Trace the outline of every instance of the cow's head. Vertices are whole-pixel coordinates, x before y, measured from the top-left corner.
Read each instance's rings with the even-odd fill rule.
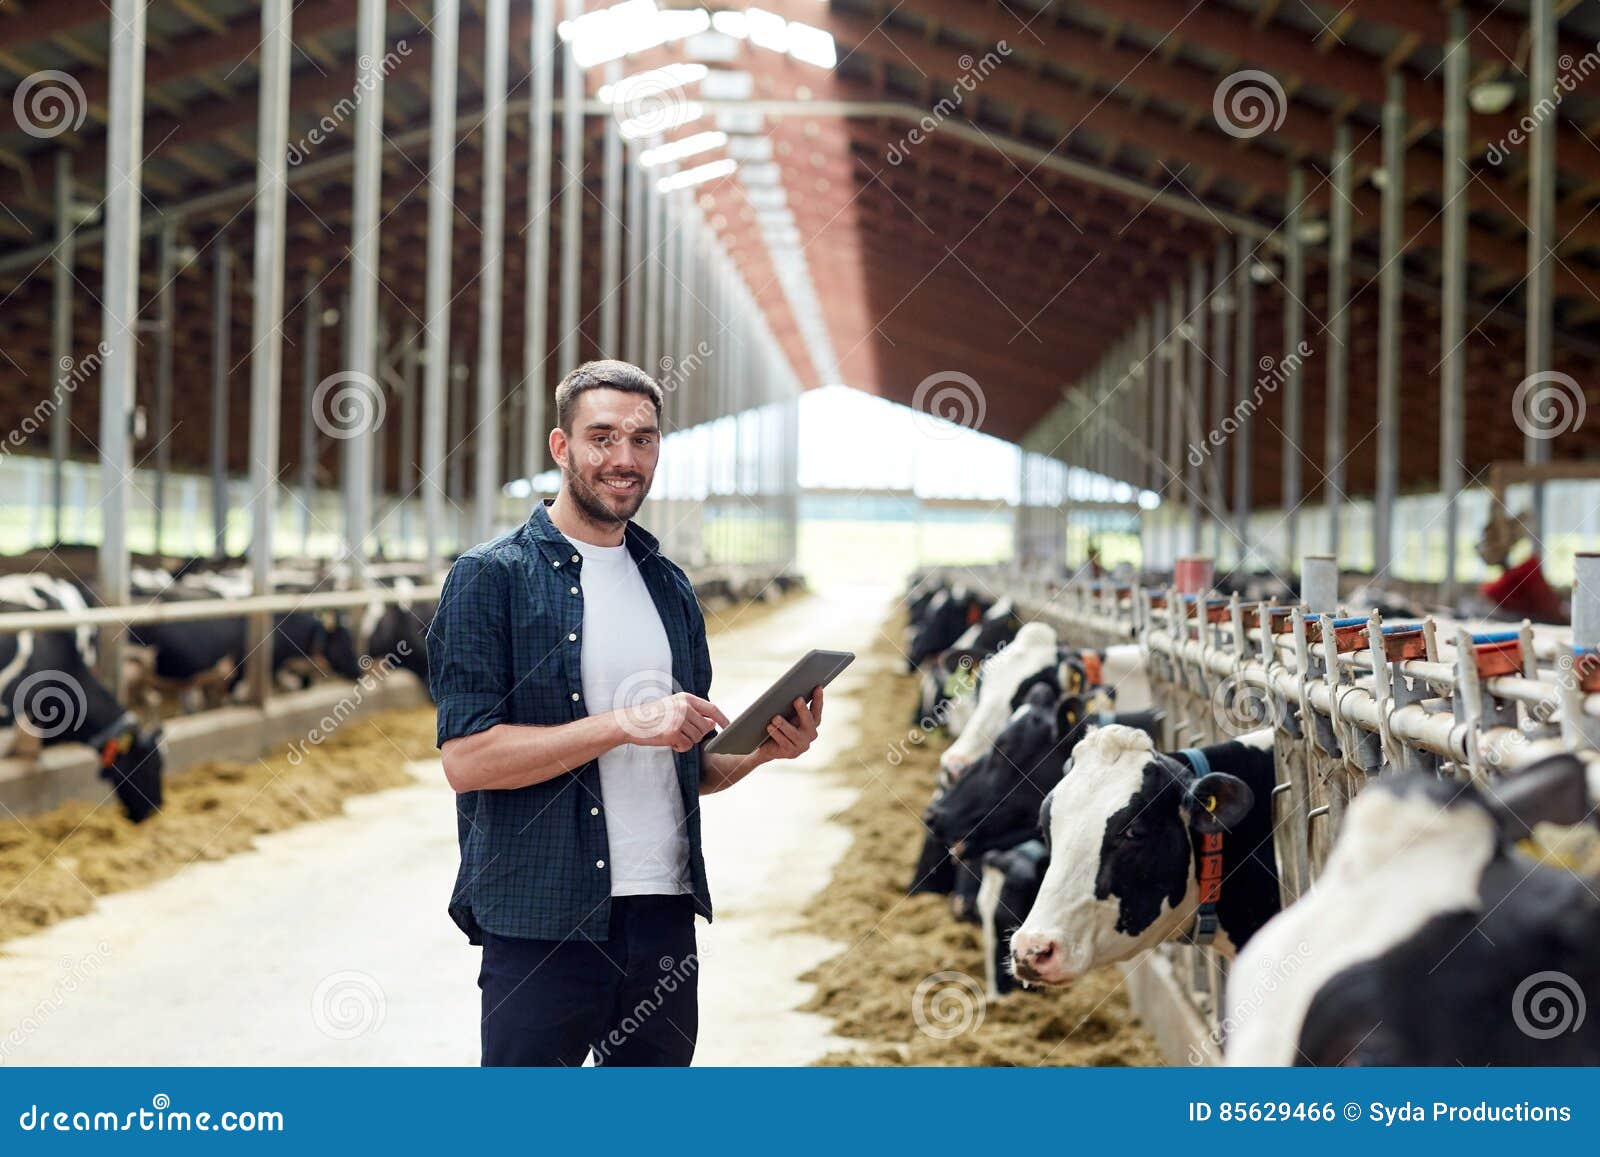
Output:
[[[1108,725],[1091,732],[1078,743],[1068,770],[1049,798],[1040,818],[1050,845],[1051,864],[1033,908],[1011,941],[1015,970],[1024,979],[1064,985],[1096,968],[1127,958],[1187,930],[1199,903],[1191,832],[1225,831],[1250,813],[1254,794],[1240,778],[1219,771],[1195,777],[1185,762],[1156,752],[1149,734],[1123,725]]]
[[[1241,1065],[1573,1064],[1573,1048],[1592,1065],[1596,1040],[1573,1033],[1531,1035],[1515,1017],[1537,1013],[1538,978],[1580,972],[1600,928],[1600,903],[1594,900],[1593,881],[1516,853],[1537,823],[1575,824],[1594,817],[1600,797],[1600,774],[1593,772],[1586,791],[1584,764],[1572,755],[1559,755],[1477,789],[1465,782],[1415,774],[1378,779],[1353,799],[1316,886],[1265,925],[1240,952],[1229,974],[1227,1060]]]
[[[112,786],[128,818],[135,823],[142,822],[160,809],[163,801],[163,785],[164,755],[162,749],[163,730],[159,728],[150,730],[139,727],[128,715],[99,746],[101,774]]]
[[[340,612],[328,611],[321,618],[323,654],[328,667],[338,677],[353,681],[360,677],[364,669],[360,662],[363,653],[354,629],[350,625],[346,615]]]
[[[1012,716],[989,753],[968,769],[932,807],[928,819],[932,834],[959,855],[972,856],[1017,842],[1010,837],[1031,835],[1043,797],[1060,778],[1063,764],[1082,729],[1083,703],[1073,696],[1058,700],[1050,686],[1036,685]]]

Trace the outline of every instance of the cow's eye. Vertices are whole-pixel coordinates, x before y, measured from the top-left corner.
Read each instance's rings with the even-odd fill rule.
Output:
[[[1122,838],[1126,840],[1134,840],[1138,838],[1138,831],[1136,825],[1130,824],[1122,831]]]

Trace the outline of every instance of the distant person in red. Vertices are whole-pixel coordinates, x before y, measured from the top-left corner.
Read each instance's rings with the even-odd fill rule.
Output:
[[[1100,560],[1100,549],[1097,544],[1090,543],[1087,552],[1087,563],[1091,579],[1097,579],[1102,578],[1105,572]]]
[[[1490,565],[1504,568],[1500,576],[1482,586],[1479,591],[1493,606],[1496,614],[1543,623],[1565,624],[1569,621],[1566,608],[1561,598],[1543,576],[1541,555],[1535,547],[1524,560],[1514,565],[1507,565],[1510,554],[1528,533],[1524,515],[1512,517],[1498,505],[1476,548],[1479,554]]]

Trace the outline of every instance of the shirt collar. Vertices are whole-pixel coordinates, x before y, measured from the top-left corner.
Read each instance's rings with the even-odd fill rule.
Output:
[[[532,538],[552,561],[566,561],[576,551],[550,518],[548,508],[553,500],[545,499],[536,504],[526,524]],[[624,542],[635,561],[640,562],[659,555],[659,542],[655,536],[630,520],[624,527]]]

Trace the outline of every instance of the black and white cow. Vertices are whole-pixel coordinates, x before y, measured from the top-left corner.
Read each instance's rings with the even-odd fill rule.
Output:
[[[916,673],[925,662],[948,649],[972,625],[979,621],[992,604],[964,586],[938,589],[921,609],[920,619],[913,619],[907,655],[908,673]]]
[[[1191,935],[1201,908],[1200,868],[1208,837],[1222,836],[1220,896],[1215,905],[1215,948],[1229,955],[1249,940],[1279,909],[1270,802],[1275,776],[1270,728],[1228,742],[1169,755],[1157,752],[1149,733],[1115,724],[1092,731],[1076,746],[1071,767],[1046,799],[1040,822],[1049,839],[1051,862],[1035,904],[1012,940],[1013,963],[1019,978],[1053,984],[1066,984],[1094,969],[1129,958],[1162,942]]]
[[[1539,862],[1515,849],[1538,820],[1572,825],[1591,816],[1600,794],[1600,774],[1586,792],[1584,766],[1573,756],[1559,756],[1502,780],[1486,793],[1460,783],[1418,775],[1379,779],[1352,801],[1327,864],[1308,894],[1267,924],[1234,961],[1227,988],[1230,1065],[1600,1065],[1600,911],[1600,881]]]
[[[911,725],[927,727],[931,721],[942,721],[950,735],[958,735],[966,720],[954,721],[950,707],[954,699],[954,685],[961,682],[983,661],[1011,643],[1022,625],[1010,598],[1003,598],[992,606],[942,653],[923,664],[921,695]]]
[[[334,673],[353,680],[374,664],[411,671],[428,689],[426,635],[438,606],[433,602],[414,602],[408,595],[416,586],[410,579],[400,576],[382,580],[383,585],[393,587],[400,598],[392,604],[373,603],[368,606],[356,629],[330,634],[326,647],[327,660]]]
[[[940,764],[944,778],[951,782],[985,753],[999,736],[1015,709],[1017,692],[1024,680],[1057,663],[1058,641],[1054,630],[1045,623],[1031,622],[1022,626],[1011,643],[988,658],[980,665],[975,707],[971,717],[959,735],[941,755]]]
[[[160,729],[145,730],[133,713],[125,710],[89,667],[94,653],[77,630],[30,631],[0,635],[0,726],[13,728],[12,754],[65,743],[83,743],[99,751],[102,778],[109,780],[129,820],[141,822],[161,807],[163,758]],[[67,580],[34,575],[11,575],[0,578],[0,611],[75,610],[83,607],[83,592]]]
[[[1018,709],[990,752],[933,801],[925,817],[931,834],[960,855],[979,855],[993,849],[1006,848],[1037,833],[1041,806],[1047,793],[1055,787],[1080,741],[1095,727],[1117,725],[1133,727],[1155,737],[1163,717],[1160,712],[1087,713],[1080,697],[1072,695],[1057,698],[1048,684],[1036,684],[1028,693],[1028,700]]]
[[[1009,966],[1009,945],[1012,933],[1020,924],[1034,903],[1049,864],[1049,854],[1042,840],[1035,837],[1008,849],[989,851],[982,856],[982,873],[976,903],[984,944],[987,995],[992,998],[1002,996],[1014,990],[1018,983]]]

